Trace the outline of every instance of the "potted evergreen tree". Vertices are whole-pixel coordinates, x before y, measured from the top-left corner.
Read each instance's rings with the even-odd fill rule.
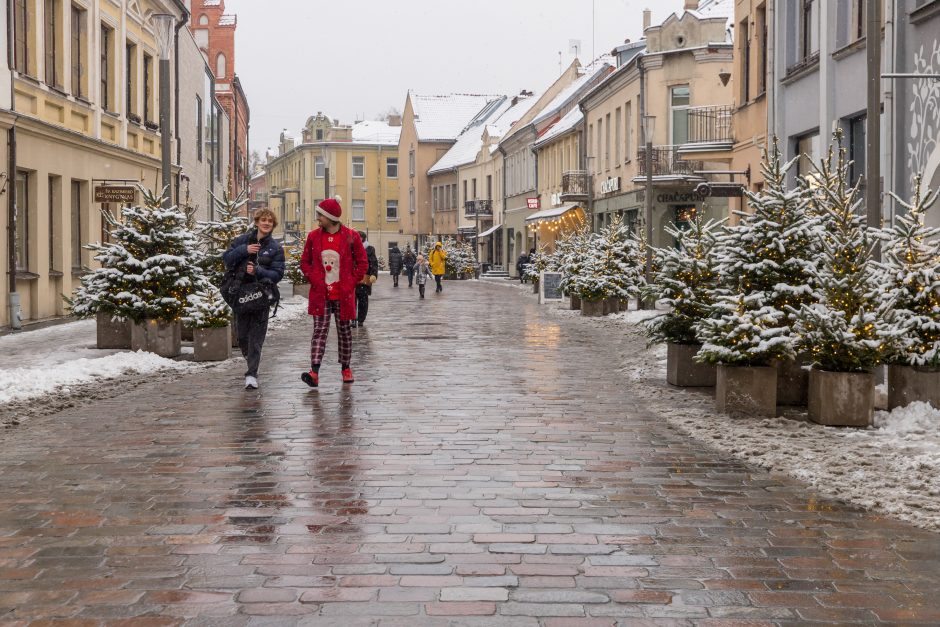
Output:
[[[193,328],[194,360],[198,362],[209,361],[223,361],[229,359],[232,354],[231,332],[230,328],[231,310],[224,301],[218,289],[208,281],[204,281],[199,291],[187,296],[188,306],[183,319],[185,323]]]
[[[794,356],[778,360],[774,364],[778,369],[777,405],[806,405],[808,390],[808,371],[801,356],[800,338],[792,329],[794,318],[792,310],[815,301],[815,294],[812,289],[814,272],[820,252],[820,231],[821,217],[811,211],[809,193],[805,186],[787,187],[788,173],[799,157],[782,164],[776,137],[769,150],[765,152],[761,167],[765,183],[761,192],[744,191],[752,213],[740,213],[738,225],[727,227],[716,253],[722,284],[728,288],[738,283],[750,307],[757,309],[767,306],[785,314],[775,318],[781,331],[779,338],[786,338],[790,345],[785,354]]]
[[[714,251],[717,235],[722,223],[714,221],[704,222],[698,213],[687,229],[680,229],[674,225],[666,226],[666,232],[676,239],[677,245],[656,250],[659,269],[655,275],[653,283],[642,288],[641,296],[650,302],[662,301],[670,310],[647,321],[645,327],[650,343],[665,343],[667,347],[667,382],[675,386],[696,387],[714,386],[716,381],[715,365],[700,363],[693,359],[702,346],[696,334],[695,325],[709,316],[713,304],[711,295],[717,284]]]
[[[576,284],[581,301],[582,315],[591,316],[606,315],[618,312],[620,299],[629,299],[637,294],[637,285],[641,271],[636,264],[637,255],[635,242],[629,235],[628,230],[618,218],[588,238],[585,254]]]
[[[874,404],[874,369],[889,352],[896,332],[890,323],[890,304],[878,294],[877,275],[873,257],[874,244],[860,212],[859,184],[850,185],[849,165],[845,149],[840,145],[834,162],[833,147],[815,168],[812,193],[815,210],[825,219],[820,260],[814,270],[815,302],[795,308],[796,326],[812,356],[813,362],[809,383],[809,416],[819,424],[866,427],[872,423]],[[842,136],[837,132],[835,137],[837,144]]]
[[[285,276],[292,284],[292,292],[294,296],[301,296],[304,298],[309,298],[310,285],[300,266],[300,262],[303,252],[303,244],[289,247],[285,250],[286,255]]]
[[[913,196],[908,203],[891,194],[906,211],[898,215],[893,226],[883,231],[883,259],[880,285],[884,291],[882,296],[891,306],[899,332],[899,342],[889,358],[888,377],[888,409],[903,407],[915,401],[927,402],[940,409],[940,228],[925,226],[925,216],[938,197],[938,190],[922,192],[922,179],[918,176],[914,180]]]

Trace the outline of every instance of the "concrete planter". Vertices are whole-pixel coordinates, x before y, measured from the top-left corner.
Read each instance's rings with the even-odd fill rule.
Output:
[[[163,357],[172,358],[181,354],[181,324],[177,322],[168,322],[149,318],[142,323],[133,323],[131,327],[131,349],[135,351],[140,350],[151,352]]]
[[[310,283],[304,283],[302,284],[292,284],[292,296],[300,296],[304,298],[309,298]]]
[[[807,404],[809,380],[809,369],[803,367],[804,361],[798,356],[796,360],[779,361],[776,363],[777,371],[777,404],[787,406],[803,406]]]
[[[533,281],[533,293],[538,294],[539,292],[539,286],[538,282]]]
[[[776,367],[732,366],[719,364],[716,369],[716,409],[723,413],[741,413],[758,416],[776,416],[776,383],[777,371]]]
[[[581,312],[582,316],[591,317],[599,317],[605,315],[605,300],[591,300],[581,299]]]
[[[889,365],[888,370],[888,410],[905,406],[915,401],[929,402],[934,408],[940,408],[940,369],[933,369],[921,367],[898,365]]]
[[[181,340],[184,342],[190,342],[194,341],[194,328],[184,324],[181,328]]]
[[[100,349],[127,349],[131,348],[131,335],[130,322],[126,320],[122,321],[113,321],[110,313],[99,312],[96,316],[97,334],[97,339],[96,346]]]
[[[620,302],[619,298],[615,297],[609,297],[604,302],[604,309],[605,315],[614,314],[618,313],[620,310]]]
[[[211,361],[223,361],[229,359],[232,353],[230,325],[223,327],[194,329],[194,360],[198,362]]]
[[[697,363],[693,358],[701,348],[701,344],[687,344],[667,343],[667,382],[672,385],[683,387],[712,387],[716,385],[716,366],[709,364]]]
[[[870,373],[832,372],[814,368],[810,371],[808,403],[810,419],[819,424],[830,426],[843,426],[866,427],[872,424],[874,407],[874,375]]]
[[[572,310],[581,310],[581,300],[579,296],[574,294],[569,295],[570,300],[569,307]]]

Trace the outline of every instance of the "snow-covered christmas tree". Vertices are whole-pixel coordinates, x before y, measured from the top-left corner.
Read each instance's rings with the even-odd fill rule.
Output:
[[[564,237],[556,243],[556,251],[553,257],[553,262],[558,271],[562,272],[561,289],[567,294],[578,294],[577,284],[583,270],[592,241],[592,234],[586,226],[574,231]]]
[[[285,247],[285,278],[290,281],[293,285],[299,285],[306,284],[308,280],[301,270],[300,263],[303,252],[303,245],[302,243],[295,246]]]
[[[714,250],[719,284],[712,295],[717,320],[700,322],[697,333],[704,344],[698,358],[709,363],[729,363],[766,364],[773,359],[791,359],[800,349],[800,336],[793,331],[793,311],[805,303],[815,302],[816,296],[812,289],[815,266],[819,257],[820,219],[810,213],[808,193],[804,185],[788,189],[787,176],[797,159],[782,164],[776,137],[762,163],[765,186],[760,192],[744,192],[754,213],[739,213],[740,224],[726,228]],[[740,338],[754,333],[753,325],[758,324],[768,340],[766,347],[770,350],[762,357],[757,353],[758,342],[753,346]],[[734,328],[733,317],[743,307],[741,329]]]
[[[627,299],[637,295],[642,267],[637,265],[638,257],[636,242],[630,235],[628,228],[617,216],[609,225],[603,228],[589,240],[589,246],[575,285],[576,291],[583,300],[601,300],[614,297],[621,299]]]
[[[535,252],[529,256],[529,263],[523,266],[523,277],[530,282],[538,282],[541,272],[546,271],[550,271],[553,262],[552,255],[543,247],[539,247]]]
[[[922,192],[921,176],[914,179],[913,196],[908,203],[891,194],[906,211],[897,216],[893,227],[884,230],[881,235],[883,239],[883,259],[880,285],[884,299],[890,304],[894,312],[900,340],[891,359],[899,364],[940,368],[940,228],[925,226],[925,214],[937,200],[940,190]]]
[[[662,301],[670,310],[650,320],[646,324],[647,335],[652,343],[694,344],[698,342],[695,326],[698,322],[709,317],[713,303],[712,294],[717,285],[717,273],[714,249],[723,223],[711,220],[704,222],[699,213],[685,230],[673,225],[668,226],[664,230],[676,240],[676,246],[656,249],[658,270],[651,285],[645,287],[640,291],[643,298],[651,302]]]
[[[815,209],[825,221],[822,233],[819,260],[812,270],[813,302],[789,309],[796,317],[795,329],[801,334],[804,348],[809,351],[815,364],[824,370],[839,372],[867,372],[883,360],[901,330],[890,322],[890,303],[880,297],[877,270],[873,259],[874,241],[859,210],[862,202],[859,193],[859,184],[850,184],[850,163],[841,144],[841,133],[836,132],[835,139],[838,149],[829,148],[826,156],[814,167],[816,184],[813,189]]]
[[[203,257],[199,264],[205,270],[214,286],[220,286],[225,270],[222,254],[226,251],[234,239],[247,231],[249,224],[248,218],[241,214],[247,201],[244,194],[239,195],[236,199],[231,199],[226,191],[221,199],[213,196],[216,212],[216,219],[198,222],[196,226],[196,232],[199,239],[199,247]]]
[[[228,324],[231,317],[231,310],[222,298],[218,288],[211,284],[208,280],[203,280],[201,289],[187,297],[188,306],[182,320],[187,326],[194,328],[219,328],[224,327]]]
[[[69,303],[73,314],[79,317],[93,316],[100,311],[137,322],[152,319],[170,322],[180,320],[187,312],[189,296],[203,287],[205,276],[199,265],[196,236],[186,226],[186,215],[176,207],[161,207],[162,199],[144,188],[140,188],[144,198],[144,205],[122,208],[120,221],[108,212],[101,212],[111,229],[111,243],[89,245],[102,267],[85,276]]]

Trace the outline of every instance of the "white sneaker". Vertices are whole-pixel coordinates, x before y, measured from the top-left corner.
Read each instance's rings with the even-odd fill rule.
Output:
[[[246,376],[245,381],[245,389],[258,389],[258,381],[256,377],[252,376]]]

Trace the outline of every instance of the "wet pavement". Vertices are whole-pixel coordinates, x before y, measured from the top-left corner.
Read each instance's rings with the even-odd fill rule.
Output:
[[[617,373],[618,338],[590,324],[555,316],[516,289],[476,282],[448,282],[442,295],[418,301],[416,289],[391,288],[385,276],[377,286],[366,327],[354,331],[355,385],[342,388],[332,337],[318,390],[308,390],[298,379],[308,360],[309,324],[305,319],[283,330],[266,345],[257,393],[242,390],[242,363],[221,366],[168,385],[143,386],[106,401],[39,418],[0,435],[0,625],[510,625],[681,625],[940,622],[940,536],[822,499],[799,483],[728,461],[671,428],[631,398],[630,384]]]

